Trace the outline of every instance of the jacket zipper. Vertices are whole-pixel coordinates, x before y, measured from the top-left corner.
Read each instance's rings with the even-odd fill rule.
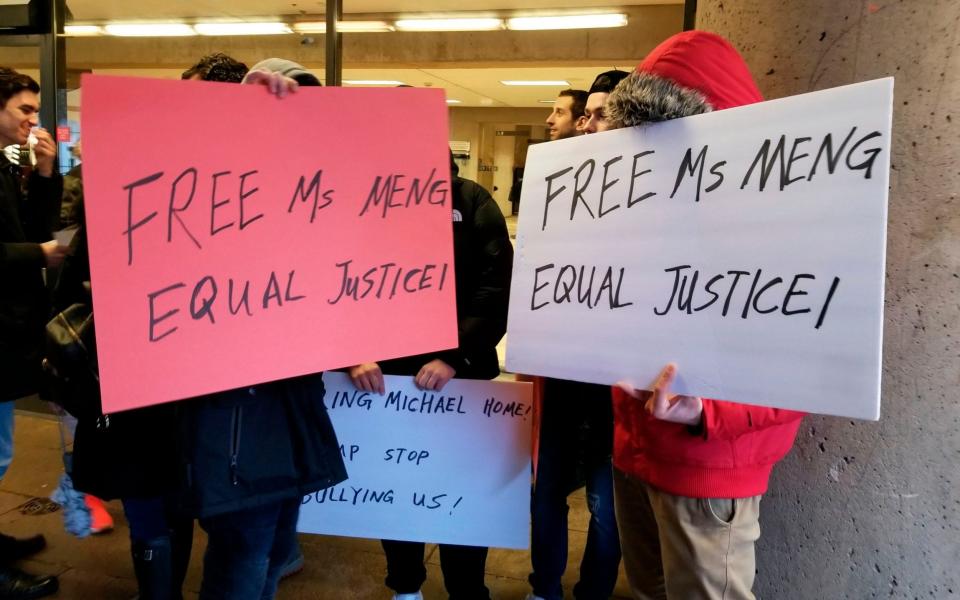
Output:
[[[242,409],[241,405],[233,408],[231,427],[230,469],[232,485],[236,486],[239,484],[238,473],[238,457],[241,433]]]

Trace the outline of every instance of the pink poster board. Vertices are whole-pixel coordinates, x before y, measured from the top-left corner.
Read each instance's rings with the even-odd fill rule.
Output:
[[[446,103],[441,90],[305,88],[280,100],[261,86],[92,76],[83,77],[83,123],[85,193],[103,406],[104,412],[115,412],[343,366],[455,347],[457,340]]]

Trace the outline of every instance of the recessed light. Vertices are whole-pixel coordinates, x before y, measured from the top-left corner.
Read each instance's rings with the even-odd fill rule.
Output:
[[[528,17],[519,17],[507,19],[507,28],[513,30],[548,30],[571,29],[598,28],[619,27],[626,26],[628,22],[626,14],[609,14],[575,15]]]
[[[202,35],[214,36],[241,35],[266,35],[285,34],[292,33],[291,29],[286,23],[278,22],[233,22],[231,23],[223,22],[221,23],[198,23],[193,26],[196,32]]]
[[[564,80],[501,80],[501,84],[509,86],[569,86],[570,84]]]
[[[432,19],[402,19],[395,21],[396,29],[403,31],[486,31],[503,29],[504,23],[502,19],[496,18],[436,18]]]
[[[189,36],[196,35],[196,31],[190,25],[182,23],[113,23],[105,25],[104,29],[109,35],[127,37],[158,37]]]
[[[95,25],[64,25],[64,34],[70,36],[94,36],[103,34],[104,32],[102,27]]]
[[[385,21],[341,21],[337,23],[337,32],[348,33],[377,32],[385,32],[394,31],[395,29],[392,25]],[[293,29],[299,33],[326,33],[326,23],[322,21],[317,22],[301,22],[293,24]]]
[[[463,101],[456,99],[446,99],[446,103],[449,104],[459,104]]]
[[[383,86],[394,86],[407,85],[403,82],[394,80],[344,80],[343,83],[351,85],[360,85]]]

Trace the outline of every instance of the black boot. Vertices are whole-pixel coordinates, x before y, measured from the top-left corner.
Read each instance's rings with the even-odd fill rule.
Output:
[[[193,520],[189,519],[175,524],[171,531],[172,600],[182,600],[182,588],[190,562],[193,539]]]
[[[0,534],[0,558],[8,563],[22,559],[37,553],[46,547],[46,542],[44,536],[39,534],[28,538],[15,538],[4,534]]]
[[[132,542],[131,549],[139,593],[138,600],[172,600],[172,592],[171,541],[169,537],[161,537],[145,542]]]
[[[58,579],[54,576],[34,576],[11,567],[0,567],[0,597],[4,600],[27,600],[41,598],[55,593],[58,589]]]

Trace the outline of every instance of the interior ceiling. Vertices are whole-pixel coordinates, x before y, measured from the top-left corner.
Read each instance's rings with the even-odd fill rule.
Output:
[[[326,1],[302,0],[294,2],[287,0],[140,0],[136,2],[117,2],[110,0],[68,0],[67,4],[76,21],[98,20],[151,20],[181,18],[186,19],[212,18],[221,19],[242,19],[299,15],[320,15],[325,12]],[[455,11],[496,11],[591,10],[654,4],[683,4],[683,0],[623,0],[612,2],[608,0],[475,0],[468,5],[444,0],[343,0],[344,15],[374,13],[447,13]]]
[[[409,64],[376,68],[344,68],[343,79],[385,80],[400,81],[409,85],[444,89],[449,99],[458,100],[457,107],[513,107],[542,108],[546,117],[550,106],[542,101],[555,99],[562,87],[522,87],[501,85],[501,80],[566,80],[573,89],[587,89],[598,72],[616,68],[631,70],[634,64],[581,63],[567,66],[561,61],[532,68],[517,67],[505,61],[502,66],[488,63],[482,68],[430,68]],[[286,18],[306,15],[321,16],[327,6],[324,0],[143,0],[136,2],[116,2],[109,0],[67,0],[75,22],[247,19]],[[516,13],[534,14],[545,12],[591,12],[661,4],[682,5],[684,0],[507,0],[476,0],[467,6],[446,0],[343,0],[345,17],[362,15],[445,14],[459,10],[496,12],[501,15]],[[97,73],[157,77],[179,77],[180,70],[171,70],[167,64],[164,69],[97,68]],[[305,64],[323,80],[325,66],[319,64]],[[351,34],[345,37],[344,44],[351,44],[351,35],[363,36],[367,34]]]
[[[599,65],[594,67],[505,68],[461,69],[343,69],[343,79],[394,80],[416,87],[431,87],[444,89],[448,99],[460,100],[456,107],[538,107],[544,109],[544,119],[549,112],[550,105],[540,101],[554,99],[565,86],[503,86],[499,81],[513,79],[566,80],[573,89],[587,89],[597,74],[605,70],[616,68],[630,70],[636,65]],[[98,74],[179,78],[181,71],[165,69],[97,69]],[[314,72],[323,80],[323,68],[315,68]]]

